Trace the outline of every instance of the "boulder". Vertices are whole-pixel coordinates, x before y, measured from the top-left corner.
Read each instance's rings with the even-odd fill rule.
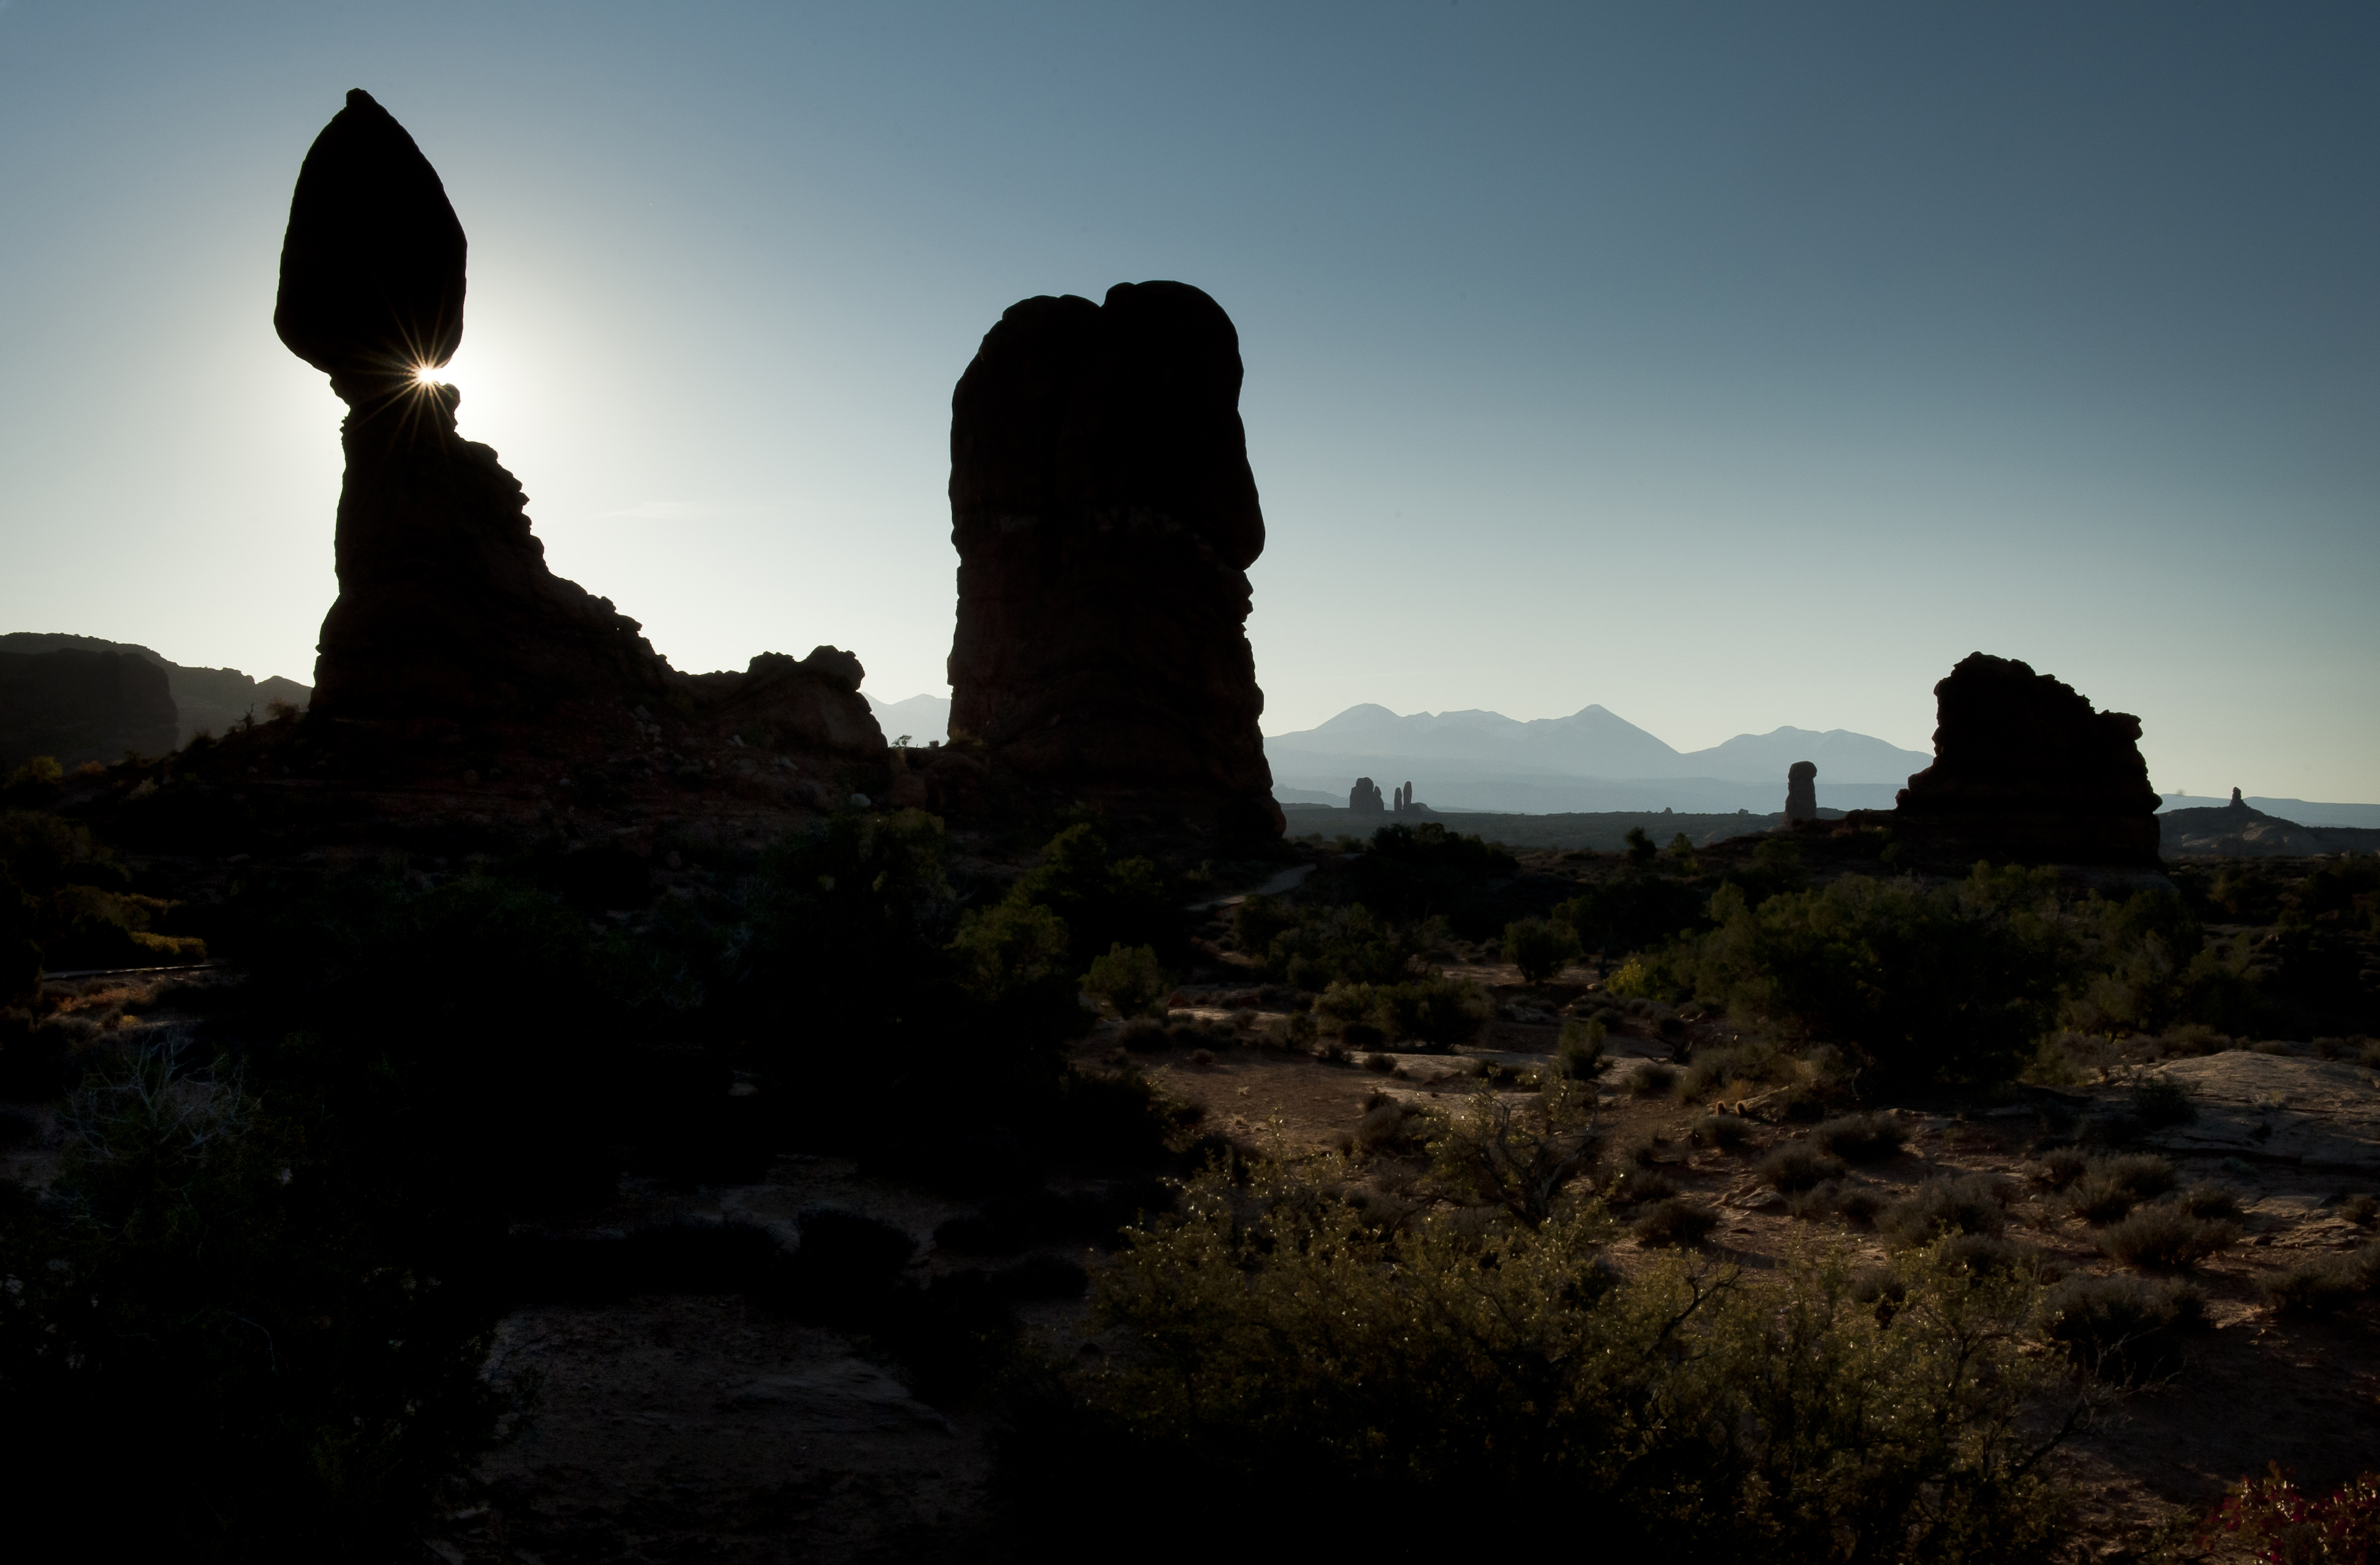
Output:
[[[2156,869],[2159,866],[2158,801],[2139,750],[2140,719],[2126,713],[2097,711],[2081,693],[2024,663],[1976,652],[1961,661],[1937,686],[1936,764],[1910,778],[1887,820],[1899,839],[1930,862],[1956,865],[1988,859],[1994,862],[2052,863]]]
[[[164,669],[136,653],[61,649],[36,652],[0,652],[0,772],[43,755],[69,768],[90,761],[115,761],[128,752],[156,756],[175,748],[177,715]]]
[[[357,88],[315,140],[300,168],[285,237],[274,325],[285,346],[325,373],[349,404],[402,394],[419,371],[446,364],[462,341],[467,239],[437,174],[407,131],[364,91]]]
[[[1009,309],[986,337],[953,393],[950,492],[958,569],[957,624],[949,663],[952,741],[1063,798],[1097,800],[1116,811],[1240,835],[1276,836],[1283,829],[1257,724],[1263,704],[1244,625],[1252,603],[1246,570],[1264,547],[1264,525],[1237,406],[1243,371],[1234,326],[1207,294],[1177,282],[1117,285],[1099,305],[1077,297],[1028,298]]]
[[[1788,770],[1788,786],[1784,813],[1788,824],[1818,819],[1815,790],[1815,764],[1805,760],[1792,763]]]

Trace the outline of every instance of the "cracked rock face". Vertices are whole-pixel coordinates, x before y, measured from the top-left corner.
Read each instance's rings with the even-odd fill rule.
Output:
[[[1277,835],[1282,827],[1257,722],[1263,706],[1244,627],[1252,601],[1246,570],[1264,547],[1264,525],[1237,405],[1242,374],[1235,328],[1204,292],[1176,282],[1117,285],[1099,305],[1080,297],[1034,297],[1012,307],[985,339],[953,394],[950,495],[960,570],[957,628],[949,662],[953,740],[974,743],[1012,771],[1061,794],[1220,830]]]
[[[2127,713],[2097,710],[2073,688],[2022,663],[1977,652],[1963,660],[1937,686],[1936,764],[1911,777],[1890,819],[1894,832],[1933,860],[2159,867],[2158,801],[2138,747],[2141,720]]]

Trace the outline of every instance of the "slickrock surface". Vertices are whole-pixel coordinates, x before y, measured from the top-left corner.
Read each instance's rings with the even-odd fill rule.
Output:
[[[1011,308],[987,336],[954,392],[950,491],[959,567],[957,627],[949,664],[953,742],[979,746],[987,759],[1062,797],[1096,799],[1121,814],[1235,834],[1276,836],[1282,827],[1257,724],[1263,704],[1244,625],[1252,602],[1246,570],[1264,547],[1264,525],[1237,406],[1242,372],[1235,328],[1203,291],[1176,282],[1117,285],[1100,306],[1077,297],[1029,298]]]

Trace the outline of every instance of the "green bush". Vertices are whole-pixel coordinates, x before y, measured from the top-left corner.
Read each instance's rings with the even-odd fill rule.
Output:
[[[1554,1056],[1554,1070],[1559,1076],[1569,1080],[1592,1081],[1600,1076],[1604,1062],[1609,1030],[1599,1016],[1582,1020],[1574,1018],[1563,1022]]]
[[[1505,959],[1515,964],[1527,983],[1537,984],[1551,980],[1580,956],[1580,943],[1572,928],[1533,916],[1506,925],[1502,951]]]
[[[1162,1016],[1174,981],[1160,965],[1155,951],[1147,945],[1128,948],[1119,943],[1111,946],[1107,953],[1094,960],[1081,980],[1082,990],[1109,1003],[1123,1017]]]
[[[1268,975],[1318,992],[1334,983],[1392,984],[1418,974],[1442,939],[1442,926],[1433,921],[1399,927],[1375,917],[1362,904],[1299,908],[1295,921],[1273,933],[1263,949]]]
[[[1392,823],[1376,831],[1366,849],[1348,865],[1344,874],[1349,896],[1392,920],[1413,923],[1441,917],[1467,938],[1481,938],[1501,928],[1507,916],[1500,915],[1493,883],[1517,873],[1518,864],[1508,852],[1474,835],[1452,832],[1436,821],[1417,824]]]
[[[1553,910],[1551,918],[1571,928],[1583,949],[1610,955],[1649,949],[1703,923],[1708,898],[1690,884],[1658,875],[1633,873],[1590,887]]]
[[[1439,977],[1391,984],[1334,983],[1315,1001],[1314,1013],[1342,1037],[1360,1028],[1378,1037],[1366,1041],[1401,1041],[1434,1050],[1449,1049],[1475,1038],[1489,1020],[1490,1007],[1484,991],[1471,981]]]
[[[1007,892],[1007,901],[1047,908],[1066,923],[1070,935],[1070,955],[1079,972],[1114,945],[1148,946],[1164,961],[1175,960],[1187,950],[1188,924],[1178,895],[1151,860],[1144,857],[1116,858],[1106,841],[1087,823],[1072,826],[1058,833],[1043,850],[1042,862],[1018,879]]]
[[[2055,872],[1980,867],[1961,885],[1941,887],[1847,875],[1821,890],[1770,897],[1755,909],[1738,887],[1724,886],[1711,898],[1712,932],[1682,939],[1662,955],[1652,976],[1656,989],[1688,991],[1715,1003],[1770,1018],[1813,1038],[1837,1043],[1876,1076],[1898,1082],[1975,1086],[2009,1079],[2031,1054],[2033,1040],[2047,1025],[2071,962],[2070,942],[2058,923]]]
[[[1543,1223],[1489,1228],[1435,1211],[1384,1226],[1296,1171],[1259,1163],[1240,1186],[1219,1171],[1190,1183],[1178,1222],[1141,1231],[1093,1279],[1095,1319],[1122,1351],[1057,1371],[1014,1413],[999,1487],[1031,1551],[1069,1557],[1128,1535],[1159,1559],[1208,1559],[1260,1531],[1269,1547],[1390,1558],[1427,1557],[1475,1544],[1483,1515],[1513,1537],[1569,1535],[1591,1517],[1598,1550],[1692,1562],[2023,1560],[2041,1555],[2055,1535],[2059,1510],[2037,1461],[2071,1422],[2035,1416],[2058,1392],[2047,1368],[2015,1350],[2034,1298],[2029,1282],[1904,1259],[1889,1319],[1856,1294],[1845,1258],[1817,1251],[1757,1286],[1732,1269],[1657,1256],[1621,1275],[1603,1259],[1612,1227],[1597,1207],[1563,1207]],[[1146,1481],[1155,1472],[1202,1498],[1159,1530],[1146,1526]]]

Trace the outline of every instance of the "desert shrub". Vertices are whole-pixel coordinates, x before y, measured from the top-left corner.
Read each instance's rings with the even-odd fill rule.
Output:
[[[1059,832],[1043,850],[1042,861],[1014,882],[1004,900],[1044,907],[1064,921],[1070,933],[1070,955],[1079,972],[1113,945],[1149,946],[1163,960],[1175,960],[1185,952],[1189,930],[1177,893],[1151,860],[1142,857],[1118,858],[1091,825],[1082,822]]]
[[[0,1455],[14,1485],[74,1520],[78,1547],[99,1558],[265,1560],[365,1558],[399,1547],[429,1514],[443,1485],[492,1441],[504,1405],[479,1374],[497,1305],[460,1263],[495,1236],[468,1218],[434,1238],[408,1220],[405,1193],[323,1134],[320,1102],[285,1090],[254,1091],[226,1062],[198,1062],[166,1044],[136,1051],[86,1077],[70,1105],[66,1159],[46,1206],[16,1186],[0,1187],[0,1262],[14,1295],[0,1318]],[[138,1504],[125,1504],[119,1468],[89,1458],[103,1449],[143,1474]]]
[[[2241,1215],[2238,1191],[2227,1186],[2202,1183],[2183,1190],[2177,1198],[2177,1204],[2192,1217],[2233,1220],[2240,1219]]]
[[[2065,1190],[2088,1172],[2091,1159],[2088,1155],[2074,1147],[2057,1147],[2045,1154],[2040,1166],[2040,1178],[2054,1190]]]
[[[2240,1230],[2233,1222],[2193,1217],[2176,1204],[2161,1203],[2142,1207],[2100,1230],[2098,1240],[2104,1254],[2122,1264],[2144,1270],[2167,1271],[2184,1269],[2227,1247],[2238,1238]]]
[[[2065,1424],[2028,1417],[2058,1393],[2046,1369],[2015,1351],[2033,1294],[2024,1282],[1942,1274],[1922,1255],[1904,1261],[1890,1324],[1853,1295],[1849,1265],[1830,1251],[1803,1256],[1767,1287],[1680,1258],[1653,1257],[1623,1275],[1604,1262],[1611,1225],[1591,1206],[1485,1232],[1451,1212],[1383,1226],[1293,1170],[1260,1164],[1242,1188],[1217,1172],[1190,1183],[1179,1223],[1141,1232],[1093,1279],[1095,1317],[1124,1351],[1057,1371],[1014,1413],[999,1487],[1031,1551],[1068,1557],[1132,1531],[1164,1559],[1208,1559],[1259,1531],[1273,1547],[1386,1558],[1431,1557],[1475,1539],[1482,1514],[1517,1536],[1555,1536],[1592,1514],[1602,1549],[1691,1561],[1973,1561],[2031,1559],[2058,1525],[2053,1494],[2035,1465]],[[1202,1500],[1147,1529],[1142,1475],[1162,1471]]]
[[[2080,975],[2059,1012],[2064,1024],[2084,1033],[2155,1032],[2190,1023],[2228,1027],[2244,1023],[2255,1006],[2258,981],[2244,942],[2212,946],[2180,896],[2164,891],[2143,891],[2118,903],[2094,896],[2076,905],[2070,920],[2080,941]]]
[[[1731,1150],[1747,1145],[1755,1129],[1753,1122],[1730,1113],[1709,1114],[1695,1122],[1689,1133],[1696,1144]]]
[[[1669,1199],[1678,1195],[1679,1187],[1665,1171],[1640,1160],[1624,1170],[1620,1180],[1611,1187],[1610,1195],[1615,1200],[1628,1204],[1647,1205]]]
[[[1492,1010],[1488,995],[1475,982],[1439,975],[1386,986],[1378,990],[1375,1021],[1390,1038],[1418,1043],[1432,1049],[1445,1049],[1471,1041],[1485,1028]]]
[[[2190,1284],[2181,1282],[2149,1283],[2134,1278],[2083,1275],[2066,1280],[2049,1288],[2041,1300],[2044,1335],[2065,1349],[2074,1365],[2107,1381],[2129,1383],[2168,1377],[2181,1367],[2180,1330],[2205,1323],[2204,1292]]]
[[[2166,1078],[2150,1078],[2135,1084],[2130,1094],[2131,1105],[2134,1116],[2145,1129],[2151,1131],[2197,1122],[2198,1111],[2185,1086],[2180,1082]]]
[[[1650,949],[1701,923],[1708,897],[1691,885],[1665,876],[1638,873],[1593,885],[1552,911],[1553,921],[1569,926],[1584,950],[1610,954]]]
[[[197,936],[170,934],[160,927],[173,921],[178,904],[132,892],[130,874],[87,829],[42,812],[0,811],[0,1002],[24,999],[35,986],[40,970],[165,964],[205,959],[206,946]]]
[[[2380,1474],[2367,1473],[2350,1480],[2326,1497],[2303,1493],[2276,1462],[2267,1478],[2245,1481],[2203,1522],[2196,1541],[2204,1548],[2218,1532],[2235,1535],[2257,1550],[2256,1559],[2277,1565],[2366,1565],[2380,1546]]]
[[[1923,1246],[1949,1234],[2000,1234],[2006,1228],[2005,1198],[2009,1193],[2001,1183],[1987,1175],[1937,1177],[1927,1181],[1885,1208],[1877,1218],[1877,1230],[1892,1244],[1904,1247]]]
[[[2337,1256],[2323,1256],[2295,1263],[2265,1282],[2264,1291],[2267,1302],[2277,1310],[2299,1314],[2318,1315],[2334,1313],[2353,1304],[2366,1287],[2361,1270],[2349,1259]]]
[[[1261,958],[1267,953],[1274,938],[1297,927],[1301,920],[1298,910],[1284,898],[1258,893],[1246,896],[1233,908],[1231,923],[1233,944],[1238,950]]]
[[[2071,959],[2057,916],[2055,873],[1979,866],[1963,884],[1941,887],[1847,875],[1821,890],[1771,897],[1754,909],[1738,887],[1723,886],[1710,900],[1711,933],[1682,939],[1659,957],[1653,987],[1690,991],[1705,1001],[1767,1016],[1812,1037],[1836,1042],[1876,1074],[1894,1080],[1973,1086],[2009,1079],[2030,1054],[2033,1040],[2046,1025]]]
[[[1686,1246],[1699,1244],[1718,1225],[1718,1215],[1706,1207],[1672,1196],[1654,1203],[1631,1227],[1631,1232],[1640,1244],[1650,1246]]]
[[[2153,1154],[2128,1154],[2092,1159],[2086,1162],[2083,1172],[2066,1191],[2070,1208],[2095,1225],[2116,1221],[2127,1215],[2138,1203],[2174,1190],[2178,1179],[2169,1160]]]
[[[1656,1062],[1646,1062],[1635,1067],[1628,1075],[1630,1089],[1642,1097],[1668,1096],[1678,1084],[1680,1074],[1674,1067]]]
[[[1377,917],[1363,904],[1300,908],[1296,921],[1273,934],[1263,951],[1269,976],[1317,992],[1334,983],[1390,984],[1409,979],[1422,971],[1430,953],[1442,943],[1442,926],[1433,921],[1398,926]]]
[[[1462,1109],[1439,1121],[1428,1144],[1432,1178],[1439,1192],[1463,1205],[1500,1207],[1517,1219],[1533,1224],[1548,1220],[1570,1182],[1591,1168],[1600,1145],[1593,1116],[1591,1092],[1575,1085],[1559,1084],[1527,1107],[1518,1107],[1483,1087]]]
[[[1083,991],[1109,1003],[1123,1017],[1161,1015],[1174,981],[1159,964],[1155,950],[1146,945],[1128,948],[1119,943],[1093,961],[1080,981]]]
[[[1909,1130],[1890,1114],[1874,1113],[1831,1119],[1812,1129],[1810,1139],[1829,1153],[1852,1164],[1885,1160],[1900,1153],[1908,1139]]]
[[[1504,958],[1517,965],[1525,982],[1536,985],[1554,978],[1581,954],[1580,943],[1573,929],[1565,924],[1532,917],[1509,923],[1505,928],[1502,949]]]
[[[1998,1231],[1949,1232],[1936,1243],[1935,1253],[1945,1264],[1956,1266],[1980,1276],[2022,1276],[2047,1282],[2051,1269],[2039,1251]]]
[[[1601,1075],[1608,1036],[1608,1028],[1599,1017],[1566,1020],[1560,1034],[1553,1063],[1557,1074],[1569,1080],[1590,1081]]]
[[[1472,940],[1490,936],[1503,926],[1492,883],[1515,873],[1519,866],[1508,852],[1475,836],[1452,832],[1438,822],[1393,823],[1378,828],[1366,850],[1346,867],[1345,879],[1350,897],[1392,920],[1410,923],[1442,917],[1458,932]]]
[[[1823,1182],[1840,1177],[1844,1171],[1843,1162],[1806,1141],[1785,1142],[1773,1148],[1754,1170],[1759,1179],[1780,1192],[1791,1193],[1810,1190]]]
[[[1640,825],[1629,828],[1624,839],[1626,858],[1632,866],[1643,867],[1651,865],[1657,858],[1658,850],[1649,836]]]
[[[1335,982],[1315,1001],[1314,1015],[1352,1045],[1400,1040],[1438,1050],[1475,1038],[1489,1019],[1490,1006],[1485,993],[1470,981],[1439,977],[1388,985]]]
[[[1695,1050],[1678,1089],[1680,1098],[1689,1102],[1702,1101],[1728,1087],[1740,1084],[1763,1084],[1797,1079],[1799,1073],[1792,1060],[1770,1044],[1756,1042]]]

